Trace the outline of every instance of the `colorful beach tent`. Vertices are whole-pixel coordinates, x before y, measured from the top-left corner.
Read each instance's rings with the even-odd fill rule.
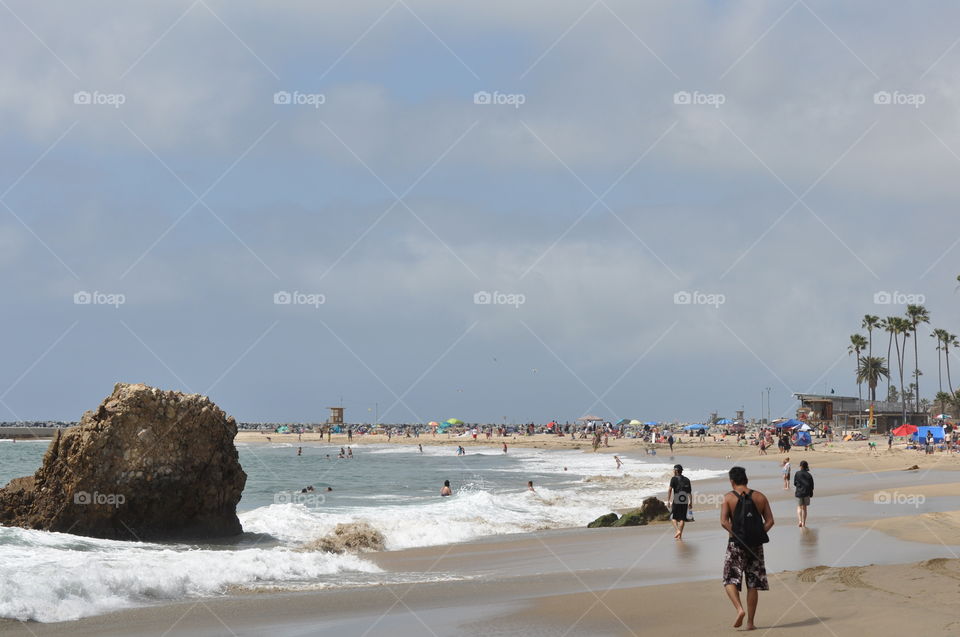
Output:
[[[694,430],[704,430],[709,429],[709,425],[703,424],[691,424],[682,428],[687,431]]]
[[[460,425],[464,422],[456,418],[451,418],[444,421],[449,425]]]
[[[905,424],[896,428],[892,431],[892,435],[900,437],[909,436],[917,432],[919,430],[916,426],[909,424]]]
[[[917,432],[913,434],[912,439],[915,441],[925,442],[929,430],[933,435],[933,441],[936,443],[941,443],[944,439],[944,428],[941,426],[919,426]]]
[[[794,445],[797,446],[805,447],[810,445],[812,441],[809,433],[805,431],[798,431],[795,435]]]

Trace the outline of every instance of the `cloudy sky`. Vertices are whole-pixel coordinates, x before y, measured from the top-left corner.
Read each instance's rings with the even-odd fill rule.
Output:
[[[793,415],[792,392],[857,393],[847,343],[864,314],[898,315],[908,295],[922,295],[936,326],[960,332],[956,276],[960,269],[960,39],[957,4],[796,1],[760,3],[513,0],[366,0],[359,2],[36,2],[0,1],[0,135],[0,284],[4,302],[0,380],[0,420],[77,419],[123,380],[206,394],[241,421],[320,421],[341,400],[350,421],[422,422],[453,417],[482,422],[570,420],[589,412],[611,419],[701,420],[714,411],[758,417],[763,389],[770,386],[773,415]],[[922,334],[922,393],[930,396],[938,385],[934,341]]]

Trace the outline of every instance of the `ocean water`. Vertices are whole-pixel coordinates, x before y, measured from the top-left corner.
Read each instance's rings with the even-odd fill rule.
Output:
[[[450,574],[386,573],[361,555],[342,555],[303,550],[303,545],[329,534],[338,523],[366,522],[384,534],[387,550],[462,542],[485,536],[582,526],[608,511],[637,505],[643,497],[664,492],[671,466],[662,461],[624,458],[624,466],[618,470],[610,454],[511,448],[506,455],[497,447],[471,447],[466,456],[456,457],[454,447],[425,447],[361,445],[353,448],[354,459],[338,459],[340,446],[290,442],[238,445],[240,461],[249,478],[237,510],[245,533],[234,540],[209,545],[110,541],[0,526],[0,617],[46,622],[69,620],[123,608],[194,597],[215,596],[246,589],[306,589],[366,585],[389,582],[434,581],[455,577]],[[0,485],[17,476],[32,474],[40,465],[47,442],[0,443]],[[444,480],[450,480],[455,495],[441,499],[438,492]],[[687,471],[693,480],[719,475],[715,470]],[[316,487],[312,494],[299,493],[307,484]],[[527,480],[533,480],[536,492],[526,490]]]

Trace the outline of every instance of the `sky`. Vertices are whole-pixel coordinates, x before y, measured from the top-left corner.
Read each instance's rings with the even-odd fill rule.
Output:
[[[205,394],[240,421],[320,422],[331,405],[344,405],[348,422],[425,422],[456,417],[469,422],[566,422],[588,413],[605,418],[696,422],[712,414],[758,416],[769,387],[771,416],[794,416],[793,392],[856,394],[855,360],[846,349],[864,314],[898,315],[911,300],[927,306],[934,326],[960,333],[960,213],[960,30],[960,6],[946,2],[719,2],[366,0],[355,2],[35,2],[0,1],[0,263],[3,312],[0,420],[76,420],[124,381]],[[920,329],[921,394],[931,397],[938,387],[936,342]]]

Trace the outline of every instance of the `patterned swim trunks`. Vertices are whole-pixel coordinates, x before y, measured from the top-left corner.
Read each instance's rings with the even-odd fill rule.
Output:
[[[724,586],[732,584],[736,586],[738,590],[742,590],[742,583],[745,577],[747,587],[759,590],[769,590],[762,545],[752,548],[743,547],[732,541],[728,543],[724,562],[723,575],[723,582]]]

